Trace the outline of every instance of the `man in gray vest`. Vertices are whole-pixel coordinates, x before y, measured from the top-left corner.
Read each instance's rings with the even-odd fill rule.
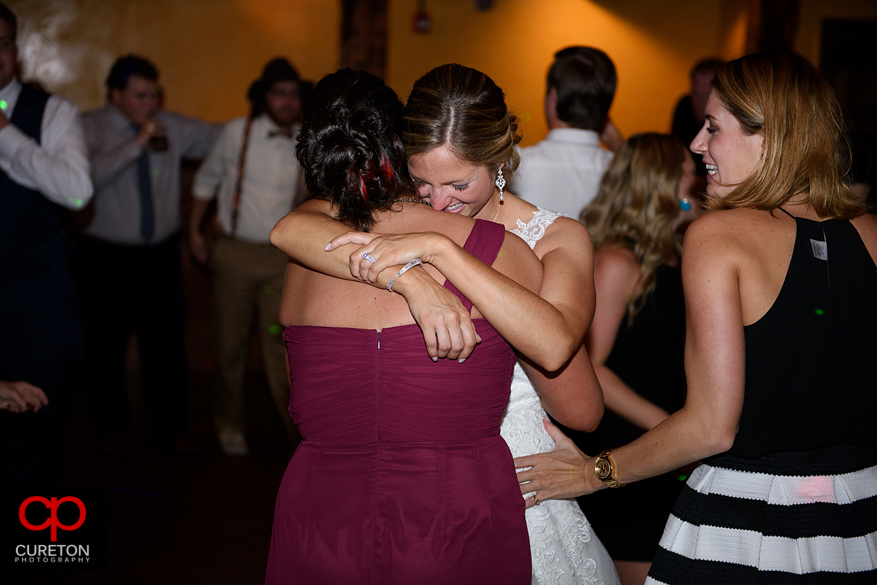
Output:
[[[0,380],[28,382],[44,391],[49,403],[37,413],[28,413],[10,418],[7,459],[2,483],[14,485],[43,485],[51,483],[59,452],[62,415],[67,396],[80,368],[82,337],[73,285],[68,271],[64,240],[66,211],[84,208],[93,194],[88,161],[77,109],[72,103],[19,82],[15,75],[17,56],[17,16],[0,3]]]

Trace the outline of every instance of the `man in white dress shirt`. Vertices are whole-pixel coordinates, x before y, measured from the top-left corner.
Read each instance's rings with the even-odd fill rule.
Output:
[[[288,410],[289,398],[285,351],[278,316],[287,257],[268,242],[270,231],[279,220],[299,203],[305,193],[299,166],[295,156],[295,141],[302,102],[300,78],[291,63],[279,57],[267,63],[260,79],[253,83],[248,96],[253,105],[251,115],[228,122],[195,177],[193,189],[194,200],[189,229],[193,253],[199,262],[209,264],[213,278],[213,329],[216,359],[215,418],[220,445],[226,454],[243,456],[249,452],[244,434],[245,424],[244,380],[249,334],[254,308],[258,314],[258,327],[265,371],[270,390],[290,436],[295,432]],[[209,201],[217,199],[217,215],[211,229],[216,238],[212,245],[201,231]]]
[[[73,285],[67,267],[64,232],[67,210],[83,208],[93,196],[88,161],[77,109],[72,103],[19,82],[15,77],[17,18],[4,4],[0,4],[0,379],[28,382],[44,390],[49,403],[37,413],[11,419],[6,464],[0,483],[15,485],[43,485],[51,483],[60,445],[61,419],[67,393],[75,382],[80,366],[83,340]]]
[[[153,446],[185,455],[195,451],[188,432],[187,369],[184,342],[184,312],[180,254],[180,170],[182,158],[203,159],[219,132],[220,126],[161,109],[158,94],[158,70],[147,60],[132,54],[117,59],[107,76],[108,102],[104,107],[83,114],[82,119],[95,187],[93,215],[76,244],[73,258],[86,335],[86,369],[94,428],[107,453],[128,453],[132,420],[125,387],[125,355],[132,330],[136,335],[140,361],[141,384]]]
[[[614,64],[605,53],[595,48],[575,46],[558,51],[548,73],[545,113],[550,131],[543,141],[521,150],[521,164],[512,179],[510,190],[520,197],[540,207],[565,214],[578,220],[581,211],[596,195],[602,176],[612,157],[612,153],[601,147],[601,134],[608,125],[608,113],[614,96],[617,79]]]

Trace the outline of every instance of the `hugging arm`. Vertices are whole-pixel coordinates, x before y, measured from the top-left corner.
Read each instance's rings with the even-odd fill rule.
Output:
[[[457,297],[423,270],[411,269],[393,284],[393,291],[405,297],[413,315],[423,333],[428,355],[432,358],[466,359],[480,340],[468,312]],[[359,244],[349,244],[328,252],[324,250],[325,243],[333,238],[349,231],[349,227],[331,217],[329,203],[312,198],[281,219],[271,232],[270,239],[275,246],[300,263],[318,272],[344,280],[360,280],[351,275],[348,261],[352,251],[359,248]],[[371,284],[383,289],[402,267],[398,265],[385,268]],[[375,237],[373,233],[364,236]]]
[[[738,277],[741,260],[735,257],[734,247],[728,244],[734,236],[715,226],[721,219],[707,215],[693,223],[687,234],[683,263],[683,281],[686,297],[686,337],[685,360],[687,383],[687,395],[684,407],[631,443],[613,450],[612,455],[616,469],[616,480],[623,484],[655,476],[728,450],[734,443],[743,403],[745,359],[743,325]],[[517,475],[524,493],[535,491],[539,500],[575,497],[605,488],[593,471],[595,458],[580,453],[576,458],[561,438],[556,452],[515,458],[515,467],[531,467]]]

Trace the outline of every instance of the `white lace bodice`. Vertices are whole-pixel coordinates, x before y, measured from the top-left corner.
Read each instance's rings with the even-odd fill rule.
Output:
[[[526,518],[531,547],[533,585],[618,585],[619,581],[611,559],[599,539],[592,534],[590,525],[575,500],[550,500],[526,510]],[[556,444],[544,427],[543,419],[546,415],[538,395],[519,363],[515,363],[509,403],[501,425],[501,434],[515,457],[552,451]],[[518,228],[512,231],[526,242],[532,249],[548,228],[561,214],[538,208],[531,221],[526,224],[518,219]]]

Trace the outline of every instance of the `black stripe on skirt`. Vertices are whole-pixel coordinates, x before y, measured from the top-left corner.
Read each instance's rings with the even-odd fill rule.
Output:
[[[686,484],[672,511],[673,515],[693,525],[705,525],[755,531],[767,536],[778,536],[792,538],[831,536],[846,538],[855,538],[871,532],[877,524],[877,498],[873,497],[842,505],[822,502],[790,505],[770,504],[764,501],[745,499],[715,494],[702,495]]]
[[[676,585],[818,585],[874,585],[877,581],[877,574],[873,571],[854,573],[842,573],[820,572],[801,575],[777,571],[760,571],[753,567],[718,561],[693,560],[664,549],[659,548],[649,574],[651,578],[661,582]]]

